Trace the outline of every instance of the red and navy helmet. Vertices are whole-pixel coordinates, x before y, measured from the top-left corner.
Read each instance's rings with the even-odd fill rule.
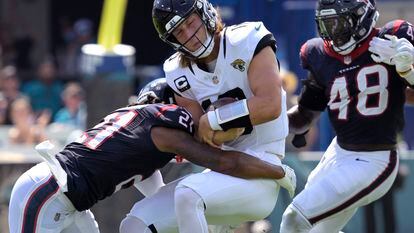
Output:
[[[175,104],[174,91],[169,87],[165,78],[159,78],[150,82],[143,87],[140,91],[137,98],[137,103],[140,104],[151,104],[158,103],[171,104]]]
[[[337,52],[344,52],[345,54],[350,52],[362,41],[368,36],[374,27],[379,15],[375,5],[375,0],[319,0],[317,6],[315,18],[318,28],[319,35],[326,41],[329,41]]]

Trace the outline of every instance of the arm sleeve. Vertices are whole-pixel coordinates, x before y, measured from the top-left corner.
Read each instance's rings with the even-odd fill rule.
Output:
[[[303,87],[301,93],[299,97],[299,105],[300,105],[308,109],[315,111],[324,111],[327,105],[328,101],[328,99],[325,94],[325,88],[324,88],[318,84],[311,73],[309,73],[308,79],[304,80],[303,83]]]

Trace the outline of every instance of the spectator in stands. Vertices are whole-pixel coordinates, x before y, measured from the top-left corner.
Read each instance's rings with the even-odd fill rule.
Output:
[[[14,40],[11,32],[9,23],[4,22],[0,21],[0,48],[1,50],[0,55],[1,53],[0,62],[1,62],[0,67],[1,67],[5,64],[11,64],[13,61],[15,57]]]
[[[63,32],[62,31],[62,35],[65,39],[66,45],[66,50],[63,55],[61,61],[62,71],[65,76],[73,77],[71,79],[80,79],[80,67],[81,53],[81,49],[83,45],[91,43],[95,43],[96,41],[93,29],[93,24],[91,20],[84,18],[76,20],[73,26],[73,32],[69,28]]]
[[[4,125],[6,120],[7,114],[6,112],[8,107],[8,103],[3,93],[1,91],[0,93],[0,125]]]
[[[6,108],[6,118],[4,124],[12,124],[11,120],[10,111],[10,107],[13,101],[24,96],[20,90],[20,82],[18,77],[17,74],[16,68],[13,66],[6,66],[0,70],[0,91],[2,92],[5,99],[7,103]]]
[[[30,98],[32,109],[38,114],[46,110],[50,112],[53,117],[62,106],[61,99],[60,97],[63,90],[63,85],[60,80],[57,79],[56,72],[56,67],[52,60],[45,60],[39,65],[38,70],[38,78],[27,83],[23,87],[23,92]]]
[[[49,121],[50,116],[47,112],[43,112],[36,120],[36,118],[33,112],[28,99],[24,97],[14,100],[11,106],[11,117],[13,124],[12,128],[9,131],[9,141],[14,144],[26,144],[30,145],[41,142],[46,140],[45,132],[45,128]]]
[[[84,92],[81,86],[78,83],[72,82],[67,84],[62,94],[62,99],[64,103],[64,107],[59,110],[55,116],[54,122],[59,123],[67,124],[76,127],[74,128],[85,129],[86,125],[86,107],[84,101]]]

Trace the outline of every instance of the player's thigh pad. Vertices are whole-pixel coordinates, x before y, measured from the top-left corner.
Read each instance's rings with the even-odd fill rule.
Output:
[[[306,216],[311,224],[330,217],[343,211],[365,205],[379,198],[387,192],[391,186],[395,178],[398,167],[398,157],[396,153],[388,151],[372,152],[356,152],[346,151],[338,147],[334,154],[327,155],[322,165],[317,167],[317,171],[312,173],[312,177],[311,184],[306,185],[305,189],[296,196],[293,201],[293,205],[305,216]]]
[[[201,196],[206,206],[206,217],[209,224],[217,225],[224,224],[239,224],[246,221],[262,219],[268,216],[274,208],[278,197],[279,187],[276,181],[262,179],[248,180],[234,177],[211,171],[190,175],[181,181],[178,186],[180,187],[184,186],[192,189]]]
[[[151,196],[147,197],[136,203],[134,205],[130,212],[127,216],[135,217],[139,219],[143,222],[149,227],[156,229],[158,233],[169,233],[178,232],[178,228],[177,221],[175,216],[174,199],[174,192],[177,185],[179,181],[183,179],[184,177],[169,183],[162,187],[158,192]]]
[[[27,232],[37,231],[46,233],[53,232],[59,232],[73,221],[73,214],[75,210],[73,206],[60,189],[50,171],[48,166],[44,163],[40,163],[27,171],[18,179],[13,189],[10,204],[9,218],[10,232],[13,233],[21,232],[23,228]]]

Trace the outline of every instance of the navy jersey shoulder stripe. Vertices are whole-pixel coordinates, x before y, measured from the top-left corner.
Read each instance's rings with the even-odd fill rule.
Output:
[[[226,43],[227,37],[226,39],[227,26],[224,30],[223,35],[223,57],[226,58]]]

